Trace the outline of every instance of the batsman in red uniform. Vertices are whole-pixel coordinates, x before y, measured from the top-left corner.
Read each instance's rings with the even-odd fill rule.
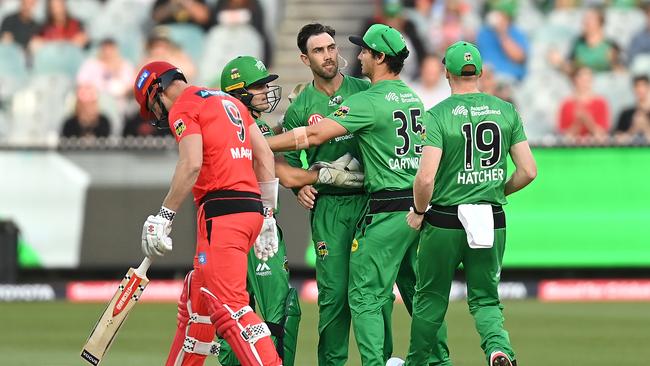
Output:
[[[272,211],[277,205],[278,182],[275,177],[273,155],[255,122],[240,101],[219,91],[189,85],[179,68],[165,62],[153,62],[144,66],[137,75],[134,85],[134,93],[143,118],[154,121],[155,125],[169,126],[179,145],[179,157],[169,191],[158,214],[147,218],[142,231],[142,250],[148,257],[161,256],[172,249],[172,242],[169,236],[175,212],[191,190],[197,207],[197,248],[194,260],[194,269],[186,278],[179,305],[178,327],[166,365],[201,366],[207,355],[218,354],[219,346],[214,340],[215,332],[229,343],[242,365],[281,365],[267,326],[250,308],[246,289],[247,255],[252,246],[259,257],[272,256],[277,250],[277,239]]]

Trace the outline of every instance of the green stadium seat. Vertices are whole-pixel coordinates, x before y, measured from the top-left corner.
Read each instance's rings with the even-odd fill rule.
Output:
[[[34,57],[33,72],[37,75],[43,75],[62,74],[71,78],[75,77],[78,69],[85,58],[84,52],[78,47],[73,44],[66,42],[47,42],[40,47],[35,53]]]
[[[169,30],[169,38],[186,52],[195,63],[199,62],[203,53],[205,34],[202,28],[193,24],[168,24],[168,25],[163,26]]]

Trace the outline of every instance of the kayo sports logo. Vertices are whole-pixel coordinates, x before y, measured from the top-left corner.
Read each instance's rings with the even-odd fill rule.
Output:
[[[143,86],[146,79],[149,77],[150,73],[148,70],[144,70],[140,76],[139,77],[136,85],[138,89],[142,89]]]

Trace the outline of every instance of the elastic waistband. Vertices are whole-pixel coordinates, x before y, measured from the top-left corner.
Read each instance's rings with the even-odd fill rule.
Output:
[[[425,213],[424,220],[431,225],[439,228],[450,229],[457,229],[464,230],[464,228],[458,217],[458,206],[444,206],[432,205],[431,209]],[[494,229],[502,229],[506,227],[506,218],[502,206],[492,205],[494,224]]]
[[[263,208],[260,195],[256,193],[226,190],[214,191],[208,193],[199,201],[203,208],[205,219],[231,214],[246,212],[252,212],[263,213]]]
[[[412,190],[406,190],[390,191],[386,190],[375,192],[370,194],[369,204],[369,214],[392,212],[408,212],[413,203]]]

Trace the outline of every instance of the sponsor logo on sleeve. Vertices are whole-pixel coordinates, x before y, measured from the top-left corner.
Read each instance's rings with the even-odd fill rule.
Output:
[[[174,122],[173,124],[174,130],[177,136],[180,137],[181,137],[183,133],[186,129],[186,125],[184,124],[183,120],[179,118],[179,119]]]
[[[265,135],[271,132],[271,130],[269,126],[265,124],[260,124],[262,125],[258,125],[259,128],[262,134]]]
[[[322,115],[316,113],[309,116],[308,121],[308,125],[311,126],[312,126],[319,122],[324,118]]]
[[[329,252],[328,251],[327,245],[325,241],[320,241],[318,242],[317,243],[317,256],[322,260],[324,260],[327,255],[328,257]]]

